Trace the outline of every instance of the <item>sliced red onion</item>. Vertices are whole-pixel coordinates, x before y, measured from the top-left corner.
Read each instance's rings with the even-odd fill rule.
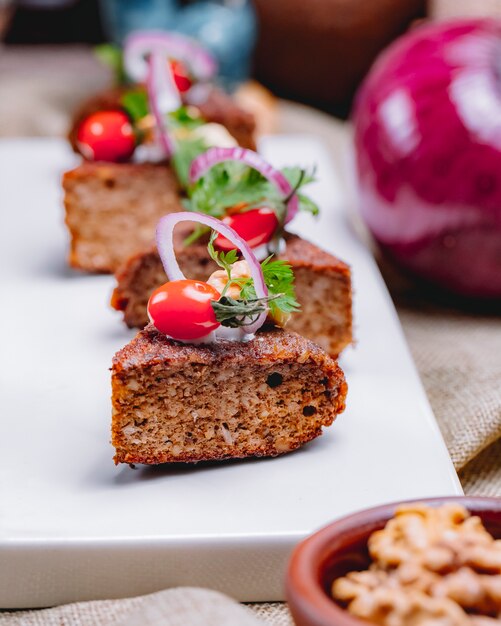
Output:
[[[174,227],[183,221],[194,222],[207,226],[224,236],[239,250],[249,266],[257,298],[266,298],[269,293],[265,283],[261,266],[247,242],[235,232],[236,231],[218,219],[207,215],[194,212],[176,212],[162,217],[157,225],[156,234],[156,239],[158,251],[168,278],[172,281],[177,280],[182,280],[186,278],[180,268],[175,255],[173,237]],[[253,334],[262,326],[268,314],[264,311],[253,323],[245,327],[246,333]]]
[[[124,67],[129,78],[135,82],[143,82],[147,74],[147,57],[154,52],[161,52],[166,59],[171,58],[183,61],[188,67],[193,76],[199,81],[208,81],[217,73],[218,67],[217,62],[210,52],[193,39],[178,33],[153,30],[149,31],[137,31],[130,34],[126,39],[124,45]]]
[[[293,188],[285,176],[279,171],[274,168],[257,153],[251,150],[239,147],[231,148],[227,148],[213,147],[193,160],[190,167],[189,176],[189,180],[192,185],[198,180],[210,169],[217,164],[227,161],[235,161],[243,163],[259,172],[276,187],[283,197],[285,199],[289,198],[287,205],[287,211],[284,223],[286,224],[294,218],[299,209],[299,203],[296,195],[293,191]]]
[[[167,65],[165,54],[160,51],[153,51],[148,60],[146,81],[148,96],[150,107],[156,122],[155,129],[156,140],[163,149],[167,158],[173,154],[176,145],[170,135],[165,119],[167,114],[178,109],[181,105],[181,99],[173,78],[172,73]]]

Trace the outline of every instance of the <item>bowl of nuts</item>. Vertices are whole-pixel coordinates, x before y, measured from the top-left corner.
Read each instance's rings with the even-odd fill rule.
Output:
[[[287,601],[297,626],[365,626],[369,623],[386,626],[492,626],[501,624],[501,498],[453,497],[428,499],[380,506],[341,518],[301,542],[291,555],[286,582]]]

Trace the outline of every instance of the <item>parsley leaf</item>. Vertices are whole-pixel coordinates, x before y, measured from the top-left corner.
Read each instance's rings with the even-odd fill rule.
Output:
[[[236,300],[228,296],[223,296],[217,301],[212,301],[211,304],[215,314],[216,318],[223,326],[231,328],[244,327],[253,323],[259,315],[265,311],[269,298],[262,299],[242,300]]]
[[[110,68],[113,73],[115,81],[118,85],[125,84],[127,81],[123,63],[123,53],[121,48],[114,44],[102,44],[94,47],[94,52],[99,61]]]
[[[171,163],[182,186],[185,187],[188,185],[188,179],[189,171],[192,161],[198,156],[207,150],[206,142],[201,138],[190,138],[189,136],[185,139],[176,138],[176,147],[171,159]]]
[[[188,190],[188,199],[187,208],[193,211],[200,212],[220,218],[226,215],[228,209],[240,205],[246,211],[266,205],[274,210],[280,223],[285,219],[286,209],[285,203],[275,186],[254,169],[239,163],[228,162],[217,165],[210,170]],[[318,206],[307,196],[297,193],[298,189],[315,180],[313,175],[298,167],[289,167],[282,170],[298,197],[300,209],[315,215],[319,212]]]
[[[208,249],[210,257],[222,268],[227,272],[228,279],[219,300],[211,303],[217,319],[221,324],[232,328],[249,325],[268,307],[273,317],[279,319],[298,311],[300,306],[295,297],[294,280],[294,274],[291,266],[283,260],[277,260],[273,261],[271,256],[262,262],[261,266],[265,283],[268,289],[268,296],[264,298],[257,298],[253,278],[232,278],[232,266],[238,259],[237,250],[232,250],[225,253],[216,251],[213,245],[218,233],[213,232],[209,240]],[[240,293],[237,300],[226,295],[230,286],[237,284],[240,288]]]
[[[216,165],[208,173],[196,182],[188,191],[190,210],[207,214],[219,218],[224,217],[228,208],[241,204],[254,206],[261,202],[266,196],[268,188],[268,181],[255,170],[239,163],[229,162]]]
[[[316,181],[315,168],[310,171],[305,170],[298,167],[286,167],[281,170],[295,191],[299,202],[299,210],[301,211],[310,213],[315,216],[319,214],[319,207],[312,199],[305,195],[297,192],[298,190],[311,183]]]
[[[301,308],[295,297],[294,280],[294,274],[292,268],[286,261],[280,260],[276,260],[272,261],[271,255],[261,263],[265,283],[267,287],[270,298],[269,305],[272,315],[276,315],[280,312],[287,314],[296,312]],[[251,300],[256,297],[254,286],[252,279],[246,279],[246,281],[242,286],[242,290],[240,296],[243,299]]]
[[[194,136],[191,132],[205,123],[201,118],[192,114],[188,107],[182,106],[175,111],[169,113],[167,122],[168,126],[173,133],[176,146],[171,161],[173,167],[182,186],[187,188],[189,171],[192,161],[198,156],[207,150],[208,146],[203,138]]]
[[[214,247],[214,242],[218,235],[217,231],[213,231],[209,240],[208,247],[209,256],[216,264],[227,272],[228,276],[228,282],[231,282],[231,267],[238,259],[238,253],[236,249],[231,250],[227,252],[217,252]]]
[[[189,130],[197,128],[205,123],[203,119],[199,115],[195,115],[193,110],[186,106],[182,106],[169,114],[169,126],[173,128],[183,128]]]
[[[147,92],[140,88],[128,91],[122,95],[120,103],[134,123],[136,123],[145,117],[149,114],[149,106]]]

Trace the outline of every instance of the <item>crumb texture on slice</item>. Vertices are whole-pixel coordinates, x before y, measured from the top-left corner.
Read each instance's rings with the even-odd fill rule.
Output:
[[[170,462],[191,462],[255,456],[273,456],[293,450],[320,435],[324,426],[329,426],[338,414],[344,410],[347,388],[342,371],[334,360],[316,345],[294,333],[275,330],[260,333],[250,342],[219,341],[213,344],[195,346],[177,343],[160,334],[150,324],[114,357],[112,371],[112,443],[116,449],[115,462],[152,464]]]
[[[296,294],[301,307],[300,313],[291,316],[287,328],[314,341],[332,356],[337,356],[353,341],[352,326],[352,291],[350,267],[342,261],[311,243],[295,235],[290,235],[287,239],[287,247],[282,257],[290,263],[294,270]]]
[[[119,163],[84,163],[63,175],[63,186],[65,194],[66,223],[71,236],[69,262],[72,267],[94,272],[113,272],[131,256],[153,242],[156,225],[162,216],[182,209],[179,186],[170,168],[164,164],[120,164]]]
[[[287,235],[285,252],[280,257],[292,265],[295,276],[296,295],[302,310],[293,316],[286,327],[316,342],[330,354],[336,357],[352,340],[352,293],[350,268],[345,263],[311,243],[295,235]],[[123,311],[125,323],[130,327],[143,328],[148,322],[146,307],[151,292],[167,280],[158,253],[153,246],[130,258],[116,273],[117,284],[112,299],[112,305],[115,309]],[[183,273],[193,279],[206,280],[217,267],[208,255],[205,242],[201,241],[187,247],[182,244],[192,227],[184,225],[175,231],[176,255]]]

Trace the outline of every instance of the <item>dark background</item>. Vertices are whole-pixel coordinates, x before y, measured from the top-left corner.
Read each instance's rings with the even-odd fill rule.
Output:
[[[253,68],[253,76],[278,96],[310,104],[327,111],[345,117],[349,112],[354,93],[376,56],[385,46],[408,28],[414,20],[425,17],[425,0],[254,0],[259,26]],[[98,0],[75,0],[68,2],[64,8],[45,10],[35,8],[27,1],[18,5],[6,37],[7,44],[57,44],[80,43],[94,44],[104,42],[106,37],[99,11]]]

